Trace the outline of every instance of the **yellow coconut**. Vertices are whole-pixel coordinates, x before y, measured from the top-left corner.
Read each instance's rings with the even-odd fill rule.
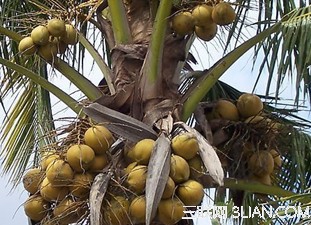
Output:
[[[171,156],[170,169],[170,176],[176,184],[182,183],[183,182],[189,179],[190,173],[190,169],[188,164],[186,160],[183,158],[177,155],[173,155]]]
[[[26,190],[31,194],[35,194],[39,189],[40,184],[42,181],[44,177],[44,172],[39,168],[34,168],[29,170],[28,170],[24,176],[23,177],[23,185],[25,189]]]
[[[161,200],[158,207],[157,216],[159,221],[165,225],[172,225],[176,223],[181,220],[184,215],[184,209],[185,211],[184,205],[179,199],[175,198],[168,198],[170,199]]]
[[[194,180],[189,180],[179,185],[176,192],[178,197],[185,205],[190,206],[196,206],[200,204],[204,196],[204,190],[202,185],[198,182]]]
[[[142,165],[138,165],[133,168],[128,175],[127,180],[127,182],[131,190],[133,190],[135,193],[140,194],[144,192],[145,188],[146,181],[147,175],[147,166]]]
[[[56,225],[57,223],[62,224],[69,224],[74,223],[79,221],[81,214],[81,209],[80,211],[79,206],[70,196],[68,197],[67,197],[57,204],[53,210],[53,212],[55,223]]]
[[[84,136],[85,144],[89,146],[94,150],[95,154],[104,154],[110,147],[113,142],[113,137],[111,133],[107,128],[102,125],[97,125],[92,127],[91,127],[86,131]]]
[[[135,167],[139,164],[137,162],[133,162],[129,164],[124,170],[124,175],[128,175],[134,167]]]
[[[48,211],[50,207],[48,202],[43,199],[40,195],[33,195],[29,197],[24,204],[24,210],[26,215],[31,219],[35,221],[39,221],[43,219],[48,213]]]
[[[133,199],[129,207],[129,212],[130,218],[133,224],[140,224],[145,222],[146,214],[146,199],[144,195],[143,196],[139,196]]]
[[[195,26],[195,33],[201,40],[205,41],[209,41],[213,39],[216,35],[218,30],[217,25],[218,24],[212,23],[211,23],[204,26]]]
[[[119,225],[128,224],[130,220],[129,219],[129,205],[130,205],[128,200],[122,196],[114,196],[112,201],[110,201],[108,205],[105,207],[104,208],[103,215],[105,223],[105,224],[110,225]]]
[[[183,133],[176,136],[172,139],[171,146],[174,154],[178,155],[182,157],[187,160],[191,159],[191,158],[195,157],[199,149],[198,141],[195,135],[189,132],[185,132],[187,133]]]
[[[213,7],[205,4],[200,4],[202,5],[198,5],[193,9],[192,14],[192,15],[194,19],[194,24],[197,26],[205,26],[211,23],[213,23],[212,16]]]
[[[213,107],[213,112],[214,118],[221,119],[229,120],[234,121],[238,121],[239,119],[239,113],[237,107],[231,102],[227,100],[221,99],[217,101],[214,108]]]
[[[65,24],[65,29],[66,27],[65,31],[66,30],[63,36],[61,36],[61,41],[65,43],[65,44],[72,45],[73,45],[77,44],[78,40],[78,34],[75,28],[70,24]]]
[[[175,189],[175,184],[172,178],[170,177],[169,176],[164,190],[164,191],[162,195],[162,199],[172,198],[171,197],[173,196]]]
[[[94,160],[89,169],[90,172],[100,172],[107,166],[109,162],[108,163],[107,155],[105,154],[101,155],[95,155],[95,156]]]
[[[227,25],[233,23],[233,22],[235,19],[236,15],[234,10],[230,4],[226,2],[219,2],[214,8],[212,14],[212,18],[215,23],[219,25]]]
[[[263,109],[263,103],[260,98],[256,95],[248,93],[245,93],[240,96],[237,101],[237,108],[239,112],[240,115],[245,118],[258,115]]]
[[[92,174],[88,173],[78,173],[74,175],[74,176],[72,184],[69,187],[69,189],[72,195],[79,198],[83,198],[88,197],[92,183],[94,179],[94,177]]]
[[[69,189],[66,187],[57,187],[52,185],[46,177],[42,182],[40,186],[40,193],[43,198],[47,201],[60,201],[64,199],[69,193]]]
[[[130,150],[128,154],[131,159],[139,164],[144,165],[148,165],[149,161],[153,148],[155,144],[155,141],[151,139],[143,139],[135,144],[135,146]]]
[[[58,185],[62,186],[63,185],[70,184],[72,181],[74,174],[74,172],[68,163],[61,159],[57,159],[49,164],[46,171],[46,176],[53,186],[54,185]]]
[[[55,37],[59,37],[64,35],[66,31],[65,22],[62,20],[56,18],[52,18],[54,19],[49,20],[47,26],[47,28],[50,34]]]
[[[190,168],[190,178],[195,179],[195,180],[199,178],[200,177],[205,174],[205,167],[201,158],[199,155],[196,155],[195,157],[187,161]]]
[[[47,27],[40,25],[33,29],[31,33],[31,37],[34,43],[38,45],[45,45],[49,42],[49,38],[50,34],[47,28]]]
[[[192,34],[194,30],[194,20],[190,12],[184,11],[185,12],[181,12],[173,16],[172,23],[172,28],[176,34],[183,36],[188,34]]]
[[[72,146],[67,150],[66,157],[69,164],[74,170],[75,171],[79,173],[83,172],[89,169],[91,166],[94,160],[95,156],[95,154],[92,148],[86,145],[81,144],[79,145],[77,144]]]
[[[249,159],[248,163],[248,167],[253,174],[259,177],[263,177],[272,173],[274,168],[274,161],[273,157],[269,152],[269,151],[264,150],[260,150],[260,151],[253,153]]]
[[[40,46],[38,50],[38,54],[44,59],[47,61],[55,61],[57,53],[58,53],[58,47],[55,43],[51,42],[49,42],[45,45]]]
[[[274,149],[273,149],[269,150],[269,151],[272,156],[274,160],[274,165],[275,169],[277,169],[281,168],[282,164],[282,159],[280,153]]]
[[[25,55],[30,55],[34,54],[37,50],[37,48],[33,41],[31,37],[24,37],[19,43],[18,48],[19,52]]]
[[[49,164],[55,160],[60,159],[60,155],[58,154],[54,151],[47,151],[49,152],[45,152],[42,154],[42,158],[40,163],[41,165],[42,170],[46,170]]]

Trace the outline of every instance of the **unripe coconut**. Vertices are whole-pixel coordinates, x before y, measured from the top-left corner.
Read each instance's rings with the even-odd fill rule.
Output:
[[[70,45],[74,45],[78,43],[78,34],[75,28],[70,24],[65,24],[65,29],[66,27],[65,31],[66,30],[63,36],[61,36],[61,41],[65,43],[66,44]]]
[[[72,184],[69,187],[69,189],[72,195],[79,198],[83,198],[88,197],[92,183],[94,179],[94,177],[92,174],[88,173],[78,173],[80,174],[75,174],[73,180]]]
[[[45,178],[42,182],[40,186],[40,193],[43,198],[47,201],[60,201],[64,199],[69,192],[69,189],[66,187],[56,187],[51,184],[47,178]]]
[[[50,34],[47,28],[47,27],[40,25],[38,26],[32,30],[31,35],[31,37],[34,43],[38,45],[45,45],[49,42],[49,38]]]
[[[112,201],[111,200],[108,206],[104,208],[103,215],[105,223],[105,224],[110,225],[117,225],[128,224],[129,222],[129,205],[130,205],[128,200],[122,196],[115,196]]]
[[[26,190],[31,194],[35,194],[38,190],[41,182],[42,182],[44,176],[44,172],[39,168],[34,168],[29,170],[28,170],[24,176],[23,177],[23,185],[25,189]]]
[[[177,155],[173,155],[171,156],[170,169],[170,176],[176,184],[182,183],[183,182],[189,179],[190,173],[190,169],[188,164],[186,160],[183,158]]]
[[[175,198],[168,198],[170,199],[161,200],[158,206],[157,216],[158,216],[159,221],[165,225],[172,225],[176,223],[181,220],[184,215],[184,209],[185,211],[184,205],[179,199]]]
[[[208,25],[212,23],[214,23],[212,19],[212,15],[213,7],[205,4],[200,4],[202,5],[198,5],[193,9],[192,14],[192,15],[194,19],[194,24],[197,26],[204,26]]]
[[[148,165],[151,154],[155,144],[155,141],[151,139],[144,139],[136,143],[136,145],[132,148],[128,154],[129,156],[130,157],[139,164],[146,165]]]
[[[244,122],[245,123],[254,125],[257,128],[267,128],[268,130],[268,123],[269,123],[268,119],[267,119],[262,116],[256,115],[258,116],[252,116],[247,118]]]
[[[33,41],[31,37],[26,37],[22,39],[19,43],[18,48],[19,52],[25,55],[30,55],[34,54],[37,50],[37,48]]]
[[[66,198],[62,200],[59,204],[56,205],[53,211],[53,215],[56,217],[52,219],[54,220],[54,219],[58,222],[55,224],[69,224],[77,222],[80,218],[78,217],[80,216],[79,213],[79,207],[72,198],[73,197],[66,197]]]
[[[131,190],[133,190],[135,193],[140,194],[144,192],[146,182],[147,174],[147,166],[139,165],[133,168],[128,175],[127,180],[127,182]]]
[[[55,160],[60,159],[60,155],[59,155],[54,151],[48,151],[50,152],[45,152],[42,154],[42,158],[40,163],[41,165],[42,170],[46,170],[49,164]]]
[[[134,167],[135,167],[139,164],[137,162],[133,162],[129,164],[124,170],[125,175],[128,175]]]
[[[39,221],[43,219],[47,214],[50,207],[48,202],[43,199],[40,195],[32,195],[34,196],[30,196],[24,204],[24,210],[26,215],[31,219],[35,221]]]
[[[55,43],[51,42],[49,42],[45,45],[39,47],[38,53],[41,57],[47,61],[54,61],[58,52],[58,47]]]
[[[139,196],[133,199],[129,207],[129,212],[130,218],[133,224],[138,224],[145,223],[146,213],[146,199],[144,195],[143,196]]]
[[[190,206],[195,206],[199,205],[202,200],[204,196],[204,191],[203,186],[198,182],[193,180],[189,180],[179,185],[177,189],[177,195],[179,198],[185,205]]]
[[[270,175],[268,174],[261,177],[255,176],[257,175],[252,174],[250,177],[250,180],[258,182],[262,184],[268,185],[272,185],[272,183]]]
[[[227,100],[221,99],[217,101],[213,111],[214,118],[221,119],[229,120],[234,121],[238,121],[239,119],[239,113],[237,107],[231,102]]]
[[[111,133],[107,128],[102,125],[95,125],[97,126],[90,127],[85,133],[84,138],[85,144],[89,146],[94,150],[95,154],[104,154],[110,147],[113,142],[113,137]]]
[[[78,144],[71,146],[67,151],[66,157],[69,164],[74,170],[75,171],[79,173],[83,172],[89,169],[94,160],[95,156],[95,154],[92,148],[86,145],[80,144],[81,145]]]
[[[188,163],[190,170],[190,178],[195,179],[195,180],[199,178],[200,177],[205,174],[205,167],[201,158],[199,155],[196,155],[195,157],[189,160],[188,159]]]
[[[212,23],[211,23],[204,26],[195,26],[195,33],[201,40],[205,41],[209,41],[213,39],[216,35],[218,30],[217,25],[218,24]]]
[[[175,184],[172,178],[170,177],[168,177],[167,183],[166,183],[163,194],[162,195],[162,199],[166,199],[172,197],[174,193],[175,189]]]
[[[68,163],[61,159],[59,159],[50,163],[47,168],[46,172],[46,176],[51,184],[53,185],[57,185],[61,186],[63,185],[70,184],[71,183],[74,176],[74,172]]]
[[[99,172],[103,170],[108,164],[108,162],[107,155],[105,154],[101,155],[95,155],[95,156],[94,160],[89,169],[90,172]]]
[[[256,95],[248,93],[244,93],[246,94],[243,94],[238,98],[237,103],[236,105],[240,115],[245,118],[258,115],[263,109],[263,103],[260,98]]]
[[[55,18],[50,20],[49,19],[47,26],[47,28],[50,34],[55,37],[59,37],[64,35],[66,31],[65,22],[62,20]]]
[[[234,10],[230,4],[226,2],[219,2],[214,8],[212,14],[212,18],[215,23],[219,25],[227,25],[233,23],[234,19],[235,21],[236,14]]]
[[[269,151],[272,156],[274,160],[274,165],[275,169],[277,169],[281,168],[282,164],[282,159],[280,153],[274,149],[273,149],[269,150]]]
[[[52,41],[53,45],[54,43],[57,49],[57,54],[61,54],[65,53],[65,52],[67,48],[67,44],[66,44],[60,40],[60,38],[53,37],[50,41],[51,43]]]
[[[254,153],[253,153],[248,162],[248,167],[253,174],[259,177],[263,177],[272,173],[274,168],[274,160],[272,156],[269,152],[270,151],[262,150]]]
[[[178,155],[182,157],[187,160],[191,159],[191,158],[195,157],[199,149],[198,141],[196,137],[193,133],[187,132],[185,133],[183,133],[176,136],[172,139],[171,146],[174,154]]]
[[[188,34],[192,34],[194,30],[194,20],[190,12],[184,11],[185,12],[181,12],[175,15],[172,20],[172,28],[177,35],[183,36]]]

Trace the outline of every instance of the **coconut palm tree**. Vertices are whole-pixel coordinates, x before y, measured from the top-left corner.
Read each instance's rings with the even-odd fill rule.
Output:
[[[204,42],[206,49],[214,45],[223,50],[223,56],[215,60],[212,67],[199,71],[193,71],[192,65],[201,61],[192,54],[192,46],[199,40],[192,25],[191,32],[181,34],[172,22],[180,12],[190,12],[198,5],[204,3],[215,7],[220,2],[215,0],[202,1],[180,0],[139,0],[63,1],[59,0],[43,1],[32,0],[24,1],[2,0],[0,4],[1,12],[1,27],[0,62],[2,66],[0,101],[5,117],[0,137],[4,147],[1,152],[4,173],[9,173],[14,186],[18,184],[27,168],[38,166],[45,152],[53,148],[62,152],[70,145],[83,139],[82,133],[90,123],[104,123],[115,135],[118,140],[110,149],[112,162],[95,178],[88,202],[90,210],[81,217],[81,223],[99,224],[100,210],[97,200],[102,202],[109,191],[109,185],[122,177],[117,172],[119,167],[124,168],[124,156],[117,153],[127,145],[149,137],[156,140],[153,157],[148,169],[148,174],[159,174],[146,181],[147,223],[149,223],[156,210],[166,183],[160,177],[169,177],[170,140],[176,133],[186,131],[193,133],[199,142],[201,159],[205,168],[204,176],[199,180],[206,188],[216,187],[215,204],[224,204],[229,197],[236,206],[252,206],[292,204],[306,207],[310,199],[307,191],[311,181],[309,168],[311,139],[308,130],[310,123],[296,114],[301,108],[300,102],[310,96],[310,79],[309,68],[311,56],[307,37],[311,27],[309,22],[310,6],[308,1],[254,1],[250,0],[231,2],[236,14],[234,21],[229,25],[218,25],[217,35],[212,40]],[[235,104],[243,93],[218,79],[242,56],[251,48],[254,52],[253,62],[260,65],[257,81],[267,72],[266,93],[260,96],[265,105],[261,111],[262,121],[258,123],[229,120],[213,113],[219,99],[227,99]],[[33,56],[19,50],[19,44],[37,25],[46,25],[54,17],[73,25],[78,33],[79,43],[67,47],[66,53],[50,55],[51,49],[47,51],[48,56],[39,48]],[[282,167],[272,173],[266,181],[254,181],[249,172],[251,154],[258,154],[261,150],[275,148],[277,156],[282,155]],[[68,125],[60,127],[55,123],[50,94],[55,96],[77,115]],[[51,81],[56,74],[66,77],[84,95],[82,100],[68,94]],[[99,68],[103,76],[95,85],[83,74],[87,53]],[[295,89],[294,104],[284,109],[280,100],[281,87],[290,78]],[[254,224],[265,223],[285,223],[308,222],[307,218],[296,218],[263,220],[259,217],[248,219],[238,218],[234,223]],[[182,219],[179,224],[193,223]],[[276,79],[276,88],[271,86]],[[231,191],[227,195],[226,187]]]

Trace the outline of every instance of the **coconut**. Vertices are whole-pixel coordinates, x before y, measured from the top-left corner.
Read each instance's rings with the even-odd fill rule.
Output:
[[[135,161],[139,164],[144,165],[148,165],[149,160],[154,146],[155,145],[155,141],[151,139],[144,139],[136,143],[136,145],[128,152],[128,156],[134,161]]]
[[[173,155],[171,156],[170,169],[170,176],[176,184],[182,183],[183,182],[189,179],[190,173],[190,169],[188,164],[186,160],[183,158],[177,155]]]
[[[256,115],[258,116],[252,116],[247,118],[244,122],[245,123],[254,125],[257,128],[264,128],[268,129],[269,120],[265,118],[262,116]]]
[[[72,181],[74,174],[74,172],[68,163],[61,159],[57,159],[49,164],[46,171],[46,176],[53,186],[54,185],[58,185],[62,186],[63,185],[70,184]]]
[[[104,208],[103,215],[105,223],[105,224],[110,225],[117,225],[128,224],[129,222],[129,201],[125,198],[122,196],[114,196],[112,202],[111,200],[108,206]]]
[[[107,128],[102,125],[95,125],[97,126],[90,127],[85,133],[84,138],[85,144],[89,146],[94,150],[95,154],[104,154],[110,147],[113,142],[113,137],[111,133]]]
[[[31,220],[38,221],[42,220],[48,213],[48,211],[50,207],[48,202],[43,199],[40,195],[31,195],[24,204],[24,209],[25,213]]]
[[[62,200],[59,204],[56,205],[53,211],[54,219],[58,222],[55,224],[69,224],[74,223],[79,221],[81,214],[81,210],[79,209],[79,205],[71,198],[73,197],[66,197],[66,198]]]
[[[143,196],[139,196],[133,199],[129,207],[129,212],[130,218],[133,224],[138,224],[145,223],[146,213],[146,199],[144,195]]]
[[[24,176],[23,177],[23,185],[25,189],[26,190],[31,194],[35,194],[38,190],[41,182],[42,182],[44,176],[44,172],[39,168],[34,168],[29,170],[28,170]]]
[[[133,162],[129,164],[124,170],[124,175],[128,175],[131,171],[132,169],[138,165],[137,162]]]
[[[91,166],[94,160],[95,156],[95,154],[92,148],[86,145],[81,144],[77,144],[72,146],[67,150],[67,152],[66,157],[69,164],[74,170],[75,171],[79,173],[83,172],[89,169]]]
[[[200,204],[204,196],[204,190],[202,185],[198,182],[194,180],[189,180],[179,185],[176,192],[178,197],[185,205],[190,206],[196,206]]]
[[[257,95],[246,93],[244,93],[238,98],[237,103],[237,108],[239,112],[240,115],[245,118],[258,115],[263,109],[263,104],[261,100]]]
[[[42,155],[41,162],[40,162],[42,170],[46,170],[49,164],[55,160],[60,159],[60,155],[59,155],[54,151],[47,151],[49,152],[44,152]]]
[[[38,45],[45,45],[49,42],[49,38],[50,34],[47,28],[47,27],[40,25],[38,26],[32,30],[31,35],[31,37],[34,43]]]
[[[61,36],[61,41],[65,43],[66,44],[70,45],[74,45],[77,44],[78,40],[78,34],[75,28],[70,24],[65,24],[65,30],[66,30],[63,36]]]
[[[131,190],[133,190],[135,193],[140,194],[144,192],[146,182],[147,174],[147,166],[142,165],[138,165],[133,168],[128,175],[127,180],[127,182]]]
[[[161,200],[158,206],[157,216],[159,221],[165,225],[172,225],[176,223],[181,220],[184,215],[184,209],[185,211],[184,205],[179,199],[175,198],[168,198],[170,199]]]
[[[108,162],[107,155],[105,154],[101,155],[95,155],[95,156],[94,160],[89,169],[90,172],[101,172],[108,164]]]
[[[184,11],[185,12],[181,12],[175,15],[172,20],[172,28],[177,35],[183,36],[188,34],[192,34],[194,30],[194,20],[190,12]]]
[[[248,163],[248,167],[253,174],[259,177],[263,177],[272,173],[274,168],[274,160],[272,155],[266,150],[263,150],[253,153],[249,159]]]
[[[277,169],[281,168],[282,164],[282,159],[280,153],[274,149],[270,149],[269,152],[272,156],[274,160],[274,165],[275,169]]]
[[[212,15],[213,7],[205,4],[200,4],[202,5],[198,5],[193,9],[192,14],[192,16],[194,20],[194,24],[197,26],[205,26],[209,24],[214,23],[212,19]]]
[[[65,53],[65,52],[67,48],[67,44],[66,44],[60,40],[60,38],[53,37],[50,41],[51,43],[52,41],[53,45],[54,43],[57,49],[57,54],[61,54]]]
[[[167,183],[166,183],[163,194],[162,195],[162,199],[166,199],[172,197],[174,193],[175,189],[175,184],[172,178],[170,177],[168,177]]]
[[[239,113],[237,107],[231,102],[227,100],[221,99],[217,101],[215,107],[213,108],[213,112],[214,118],[221,119],[229,120],[234,121],[238,121],[239,119]]]
[[[60,37],[64,35],[66,31],[65,21],[55,18],[48,21],[47,28],[50,34],[55,37]]]
[[[195,26],[195,33],[201,40],[205,41],[209,41],[213,39],[216,36],[217,32],[218,29],[216,24],[214,23],[210,23],[210,24],[203,26]]]
[[[172,139],[171,146],[174,154],[178,155],[182,157],[187,160],[191,159],[191,158],[195,157],[199,149],[199,147],[197,139],[195,135],[191,133],[187,132],[185,133],[183,133],[176,136]]]
[[[40,193],[43,198],[47,201],[60,201],[64,199],[69,192],[69,189],[66,187],[56,187],[51,184],[47,178],[46,179],[45,177],[40,186]]]
[[[73,180],[72,184],[69,187],[69,189],[72,195],[79,198],[83,198],[88,197],[92,183],[94,179],[94,177],[92,174],[88,173],[77,173],[79,174],[75,174]]]
[[[195,180],[199,178],[200,177],[205,174],[205,167],[203,162],[200,156],[198,155],[195,156],[195,157],[187,161],[190,169],[190,178],[195,179]]]
[[[236,15],[234,10],[230,4],[226,2],[219,2],[214,8],[212,12],[212,18],[215,23],[219,25],[227,25],[233,23],[233,22],[235,19]]]
[[[51,42],[49,42],[45,45],[39,47],[38,53],[41,57],[47,61],[54,61],[58,52],[58,47],[55,43]]]
[[[18,48],[19,52],[25,55],[30,55],[34,54],[37,50],[37,48],[33,41],[31,37],[24,37],[19,43]]]

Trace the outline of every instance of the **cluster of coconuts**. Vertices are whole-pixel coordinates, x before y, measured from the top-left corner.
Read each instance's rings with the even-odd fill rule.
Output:
[[[89,195],[91,185],[95,177],[108,163],[107,151],[113,143],[113,137],[110,131],[105,127],[101,125],[96,125],[87,129],[84,135],[84,143],[71,145],[66,151],[62,152],[51,151],[43,153],[42,159],[40,163],[40,167],[31,169],[27,171],[23,178],[23,183],[24,187],[31,195],[24,204],[24,210],[26,215],[31,219],[35,221],[41,221],[41,224],[66,224],[75,223],[88,214],[87,199]]]
[[[215,119],[222,119],[232,121],[242,121],[247,124],[252,126],[255,129],[262,129],[274,132],[277,132],[279,124],[264,116],[262,112],[263,110],[263,103],[257,95],[248,93],[245,93],[240,96],[235,104],[228,100],[222,99],[218,100],[213,108],[212,112],[206,115],[208,120]],[[275,149],[264,149],[256,151],[252,144],[247,142],[243,146],[243,151],[246,156],[247,154],[248,169],[250,173],[249,178],[252,180],[257,181],[264,184],[271,185],[271,174],[277,169],[281,168],[282,161],[280,153]]]
[[[29,36],[23,38],[19,43],[18,49],[21,54],[26,55],[32,55],[36,53],[38,54],[47,61],[51,61],[55,58],[57,54],[61,54],[65,53],[68,45],[73,45],[77,44],[78,40],[78,34],[76,30],[72,24],[68,24],[64,21],[60,19],[55,18],[48,21],[46,25],[40,25],[34,28]]]
[[[216,36],[218,28],[217,27],[218,25],[222,26],[230,24],[235,20],[236,15],[234,10],[230,4],[226,2],[220,2],[216,1],[215,5],[206,3],[197,5],[190,11],[188,10],[182,11],[173,16],[171,25],[175,33],[182,36],[190,34],[194,32],[199,38],[205,41],[210,41]]]
[[[181,220],[184,215],[184,206],[196,206],[200,204],[204,196],[203,186],[196,180],[199,174],[204,174],[203,163],[198,153],[199,147],[196,137],[191,133],[186,132],[175,136],[171,142],[171,146],[172,152],[170,160],[170,171],[168,179],[158,207],[156,217],[154,219],[165,225],[172,225]],[[126,176],[126,185],[130,191],[134,194],[134,198],[125,203],[124,197],[119,196],[120,202],[117,204],[127,206],[115,211],[112,216],[111,210],[107,209],[104,217],[107,224],[115,225],[118,224],[128,224],[130,220],[132,224],[141,224],[145,222],[146,212],[146,207],[145,188],[147,176],[148,165],[155,143],[153,139],[143,139],[137,143],[127,151],[126,156],[129,160],[129,163],[124,172]],[[119,221],[119,223],[114,222]]]

